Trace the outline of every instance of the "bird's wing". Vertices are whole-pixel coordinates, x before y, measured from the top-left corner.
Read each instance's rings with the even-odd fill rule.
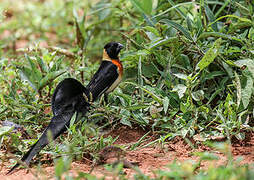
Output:
[[[117,67],[116,65],[109,61],[102,61],[102,62],[97,72],[95,73],[90,82],[86,87],[90,93],[92,93],[93,98],[92,101],[94,101],[99,96],[105,92],[115,81],[118,77],[119,76],[118,72]]]
[[[69,105],[70,107],[74,101],[79,101],[79,99],[75,100],[73,99],[75,98],[79,95],[85,94],[88,95],[88,93],[85,87],[80,82],[75,79],[71,78],[66,78],[58,84],[52,96],[51,103],[52,110],[54,115],[55,116],[62,113],[66,112],[66,108],[67,110]]]

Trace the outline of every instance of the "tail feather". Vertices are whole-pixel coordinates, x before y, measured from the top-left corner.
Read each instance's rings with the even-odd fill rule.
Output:
[[[67,112],[53,117],[50,123],[46,129],[44,131],[42,135],[39,139],[30,149],[23,157],[24,158],[20,159],[28,165],[30,164],[30,162],[35,155],[50,142],[48,140],[48,134],[50,130],[53,140],[54,140],[69,127],[70,121],[74,113],[75,112]],[[14,171],[20,164],[18,162],[15,166],[8,171],[7,175]]]

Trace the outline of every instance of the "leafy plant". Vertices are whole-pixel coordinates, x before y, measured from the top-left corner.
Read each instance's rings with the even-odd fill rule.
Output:
[[[60,65],[63,59],[63,57],[56,57],[53,53],[51,56],[47,56],[47,61],[52,61],[55,63],[50,67],[49,68],[46,64],[43,60],[43,59],[38,56],[33,60],[27,55],[25,55],[25,57],[30,66],[30,68],[25,66],[18,66],[16,67],[20,70],[21,78],[27,80],[29,84],[33,89],[37,91],[41,98],[42,96],[42,89],[46,87],[45,86],[49,85],[51,90],[52,82],[52,81],[58,77],[59,76],[66,72],[65,70],[60,70]]]
[[[213,140],[217,138],[224,138],[229,144],[234,136],[239,140],[244,141],[248,133],[253,130],[253,91],[254,65],[253,60],[254,10],[252,1],[242,1],[202,0],[198,1],[146,0],[75,1],[75,2],[57,0],[51,1],[37,1],[29,2],[17,1],[15,7],[11,6],[11,1],[4,0],[1,4],[0,49],[0,102],[1,119],[13,121],[26,126],[29,134],[35,139],[35,132],[40,132],[46,124],[50,117],[49,102],[56,84],[62,79],[69,76],[75,77],[86,85],[97,68],[100,61],[104,44],[110,41],[118,41],[126,45],[126,50],[119,56],[124,66],[124,79],[120,86],[109,97],[110,104],[104,105],[99,101],[94,103],[86,118],[91,122],[102,124],[101,129],[119,125],[139,126],[157,135],[159,138],[151,142],[163,144],[177,136],[181,136],[188,142],[194,142]],[[72,160],[83,157],[95,158],[100,149],[113,143],[115,139],[111,137],[103,138],[92,125],[85,123],[71,126],[67,137],[61,137],[65,142],[64,146],[57,145],[53,153],[50,147],[46,152],[63,156],[56,165],[56,177],[61,178],[64,171],[69,169],[69,165]],[[155,173],[158,179],[168,178],[203,179],[227,177],[246,178],[251,177],[253,173],[249,166],[240,166],[232,163],[225,167],[221,167],[205,170],[197,170],[199,164],[183,163],[185,164],[174,163],[170,165],[171,172],[159,171]],[[20,138],[20,136],[10,135],[9,130],[1,129],[4,133],[0,137],[8,142],[1,145],[2,148],[11,141],[9,137]],[[135,179],[149,179],[151,178],[137,171]],[[80,173],[77,178],[97,179],[91,175]],[[141,145],[146,139],[145,137],[132,146],[133,149]],[[120,175],[121,165],[115,173],[122,178],[127,178]],[[17,143],[12,149],[21,153]],[[27,148],[27,140],[23,139],[23,149]],[[214,158],[209,155],[203,154],[201,158]],[[68,152],[69,158],[63,157],[64,152]],[[31,46],[33,50],[25,49]],[[20,52],[27,52],[25,56]],[[67,56],[58,56],[59,53]]]

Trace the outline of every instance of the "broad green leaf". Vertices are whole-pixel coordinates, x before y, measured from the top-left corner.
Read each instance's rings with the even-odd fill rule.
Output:
[[[192,5],[196,3],[192,1],[193,2],[189,2],[179,3],[174,6],[173,6],[162,12],[154,16],[153,17],[153,18],[164,15],[165,14],[172,10],[177,9],[175,8],[180,7],[186,5]]]
[[[30,69],[25,67],[21,67],[23,68],[20,68],[20,75],[22,80],[27,80],[30,86],[36,91],[38,90],[38,85],[33,78],[32,73]]]
[[[254,28],[252,26],[249,31],[248,38],[252,40],[254,40]]]
[[[152,9],[153,1],[151,0],[139,0],[137,1],[141,1],[143,9],[144,9],[145,14],[151,15],[150,14],[152,13]]]
[[[204,27],[202,21],[202,17],[198,16],[196,22],[195,23],[196,29],[197,27],[197,32],[195,34],[195,39],[199,37],[204,31]]]
[[[130,84],[142,89],[144,91],[148,94],[156,101],[160,104],[163,105],[163,102],[161,98],[156,95],[156,94],[141,86],[132,82],[125,82],[126,84]]]
[[[169,105],[169,98],[167,97],[166,96],[163,100],[163,108],[165,115],[167,113]]]
[[[186,19],[188,30],[191,31],[193,30],[193,26],[192,25],[193,23],[189,16],[186,16]]]
[[[42,75],[40,71],[39,72],[38,68],[31,58],[27,55],[25,53],[25,57],[29,63],[31,67],[31,70],[33,78],[36,82],[39,82],[42,77]]]
[[[10,132],[14,129],[14,127],[8,126],[3,126],[1,127],[0,128],[0,137],[4,135],[9,133]]]
[[[177,40],[177,37],[170,37],[168,38],[167,38],[153,42],[149,47],[149,49],[150,49],[164,45],[169,43],[174,42]]]
[[[77,44],[78,44],[80,49],[83,49],[85,40],[85,37],[82,32],[81,27],[81,26],[77,20],[76,18],[75,20],[76,34],[76,38]]]
[[[73,13],[72,13],[74,17],[78,22],[79,20],[79,16],[77,11],[76,8],[73,8]]]
[[[77,112],[75,112],[72,117],[70,121],[70,126],[68,127],[72,127],[74,125],[75,121],[77,118]]]
[[[143,125],[148,125],[149,123],[149,122],[148,118],[145,117],[143,113],[135,111],[133,111],[132,114],[132,116],[135,120],[136,121],[140,124]]]
[[[177,92],[180,99],[183,97],[187,89],[187,87],[186,86],[182,84],[179,84],[175,86],[172,91],[175,92]]]
[[[195,152],[194,155],[200,157],[200,160],[218,160],[219,158],[219,157],[212,153],[208,152]],[[207,138],[200,137],[202,138],[200,139],[204,139],[207,140]],[[199,136],[201,135],[199,134],[198,134]]]
[[[233,40],[240,42],[241,44],[245,44],[244,43],[241,39],[237,38],[237,37],[222,33],[218,32],[203,32],[202,35],[201,33],[199,37],[198,35],[198,38],[199,40],[205,38],[211,37],[215,37],[224,39]]]
[[[187,135],[189,131],[188,129],[183,129],[180,131],[183,138],[185,138]]]
[[[52,67],[49,71],[52,72],[56,71],[60,69],[60,66],[64,58],[64,56],[62,56],[58,58],[54,63]]]
[[[247,8],[249,7],[246,7],[240,3],[239,3],[236,1],[235,3],[238,8],[239,11],[244,15],[250,15],[251,17],[252,13],[250,12],[251,10]],[[253,7],[253,4],[252,5]]]
[[[117,95],[115,96],[120,98],[120,96],[123,100],[123,101],[127,103],[126,106],[130,106],[131,103],[133,99],[132,98],[130,95],[122,93],[122,92],[115,91],[113,92]]]
[[[187,17],[185,16],[187,15],[176,6],[175,5],[175,4],[172,0],[168,0],[169,4],[173,7],[175,7],[176,10],[182,17],[183,18]]]
[[[157,106],[151,105],[149,109],[150,115],[153,117],[151,118],[156,118],[158,113],[162,111],[163,109],[160,107],[159,109]]]
[[[235,133],[235,137],[240,141],[243,141],[245,138],[245,133],[244,132],[240,132],[236,134]]]
[[[43,88],[44,87],[59,76],[66,72],[65,70],[60,70],[58,71],[50,72],[40,81],[39,85],[39,89]]]
[[[158,74],[158,73],[157,69],[153,66],[155,65],[152,66],[148,64],[144,64],[143,62],[142,67],[142,75],[146,77],[146,78],[150,78],[155,77],[153,76]]]
[[[43,73],[44,72],[48,72],[48,68],[47,67],[43,61],[41,57],[37,56],[36,57],[37,63],[38,63]]]
[[[146,56],[150,54],[151,54],[148,50],[145,49],[137,51],[136,55],[142,56]]]
[[[130,111],[129,111],[126,109],[121,109],[120,113],[121,115],[121,122],[120,120],[121,123],[130,127],[132,127],[132,125],[130,121],[129,120],[131,115]]]
[[[155,28],[151,26],[145,26],[144,29],[148,31],[153,33],[155,35],[159,37],[160,35],[159,31]]]
[[[247,81],[245,87],[242,87],[242,93],[241,91],[242,96],[242,100],[244,108],[247,108],[251,99],[251,97],[253,89],[253,77],[249,76],[247,76]]]
[[[159,37],[150,32],[146,31],[145,33],[147,37],[148,37],[150,41],[156,41],[161,39],[163,39]]]
[[[208,19],[210,23],[214,22],[216,20],[214,15],[213,12],[212,12],[207,4],[205,4],[204,8],[205,6],[205,12]],[[217,23],[214,23],[211,25],[213,30],[217,32],[218,30]]]
[[[233,65],[230,63],[232,62],[225,61],[228,63],[222,62],[223,67],[226,71],[229,77],[232,78],[233,78],[233,69],[230,65]],[[227,64],[231,64],[229,65]]]
[[[225,18],[232,17],[230,18],[235,18],[242,22],[245,22],[251,25],[253,25],[254,24],[250,19],[244,18],[234,15],[224,15],[226,16],[222,16],[218,18],[212,23],[210,25],[217,22],[218,21]]]
[[[151,0],[131,0],[131,1],[134,6],[135,7],[142,13],[149,15],[151,14],[152,10],[152,5],[153,1]]]
[[[218,11],[217,10],[215,16],[216,18],[220,15],[221,11],[222,13],[223,11],[228,5],[231,1],[232,0],[227,0],[225,1],[224,2],[224,3],[220,8]]]
[[[74,19],[76,30],[76,39],[77,43],[79,46],[79,48],[83,50],[84,48],[85,41],[85,37],[87,36],[85,28],[85,21],[86,13],[83,14],[82,18],[80,18],[75,8],[73,8],[73,13]]]
[[[142,87],[143,87],[143,83],[142,72],[142,60],[141,56],[139,56],[138,69],[138,84]],[[142,103],[144,98],[144,93],[142,89],[141,88],[139,92],[141,97]]]
[[[144,105],[140,104],[142,105],[134,105],[126,107],[124,108],[128,110],[133,110],[144,109],[150,106],[148,105]]]
[[[187,75],[180,73],[177,73],[173,74],[173,75],[181,79],[186,80],[187,80]]]
[[[159,22],[162,22],[166,24],[171,27],[171,26],[178,30],[178,31],[182,32],[185,37],[190,40],[193,41],[193,39],[191,35],[184,27],[177,23],[173,21],[167,19],[163,19]]]
[[[192,97],[195,101],[202,101],[204,98],[204,91],[203,90],[199,90],[191,93]]]
[[[247,66],[248,69],[252,75],[253,79],[254,77],[254,60],[250,59],[242,59],[244,60],[239,60],[234,62],[235,65],[241,68],[244,66]]]
[[[68,170],[70,167],[71,160],[70,159],[68,156],[64,156],[60,157],[57,161],[56,163],[55,161],[55,175],[57,179],[61,179],[61,178],[66,171],[68,171]]]
[[[122,119],[121,117],[120,123],[124,124],[122,125],[128,125],[126,126],[132,127],[132,126],[131,122],[126,118],[128,117],[123,117]]]
[[[237,73],[235,72],[234,71],[235,77],[235,82],[237,93],[237,107],[241,106],[240,105],[240,104],[242,97],[241,93],[242,89],[241,88],[241,84],[240,79]]]
[[[198,64],[198,66],[200,69],[201,70],[202,70],[207,67],[210,63],[212,63],[219,53],[219,51],[220,45],[222,40],[221,39],[217,39],[214,43],[212,47],[206,52],[204,56]]]
[[[213,79],[218,76],[222,76],[227,74],[226,73],[222,71],[213,71],[205,75],[204,80],[205,81],[206,80]]]
[[[238,122],[241,122],[242,127],[243,126],[246,128],[247,128],[251,127],[247,124],[249,123],[245,115],[248,113],[248,109],[245,110],[238,114]],[[245,123],[243,124],[242,123],[243,121]]]

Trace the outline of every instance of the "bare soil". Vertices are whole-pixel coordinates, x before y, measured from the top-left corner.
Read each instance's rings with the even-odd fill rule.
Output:
[[[168,142],[162,147],[157,143],[147,147],[143,148],[137,148],[134,150],[127,150],[122,157],[123,158],[130,163],[137,165],[142,172],[147,175],[154,177],[153,170],[160,169],[167,169],[166,165],[171,163],[175,160],[180,162],[191,161],[197,162],[200,158],[192,154],[195,152],[199,152],[208,151],[213,153],[220,158],[216,162],[206,161],[201,162],[201,168],[207,168],[210,166],[217,166],[225,164],[227,160],[226,156],[222,153],[208,147],[204,145],[200,145],[195,149],[191,148],[182,138],[178,137],[173,140]],[[254,162],[254,138],[253,133],[249,133],[247,139],[243,142],[241,142],[234,140],[231,148],[232,152],[233,158],[236,159],[241,156],[242,158],[241,164],[250,164]],[[114,143],[117,145],[129,145],[129,147],[138,142],[140,138],[146,134],[147,132],[139,128],[131,128],[123,126],[109,132],[105,136],[111,135],[113,137],[119,136],[118,140]],[[29,170],[21,169],[12,174],[7,176],[5,175],[8,169],[5,164],[0,173],[0,179],[5,179],[9,180],[20,179],[18,180],[27,179],[37,179]],[[77,172],[80,171],[87,173],[91,170],[92,166],[91,162],[84,160],[77,162],[73,162],[71,166],[72,167],[70,172],[77,176]],[[40,169],[44,172],[37,173],[41,179],[53,179],[54,175],[54,167],[44,167]],[[112,179],[112,174],[105,170],[103,166],[99,165],[95,166],[91,174],[101,177],[105,175],[111,179]],[[132,168],[123,168],[128,178],[131,179],[131,178],[135,172]],[[141,144],[144,145],[156,139],[153,134],[148,134],[145,139],[149,139]],[[108,163],[116,161],[116,156],[114,157],[107,157],[106,162]],[[34,174],[36,171],[36,166],[31,169]]]

